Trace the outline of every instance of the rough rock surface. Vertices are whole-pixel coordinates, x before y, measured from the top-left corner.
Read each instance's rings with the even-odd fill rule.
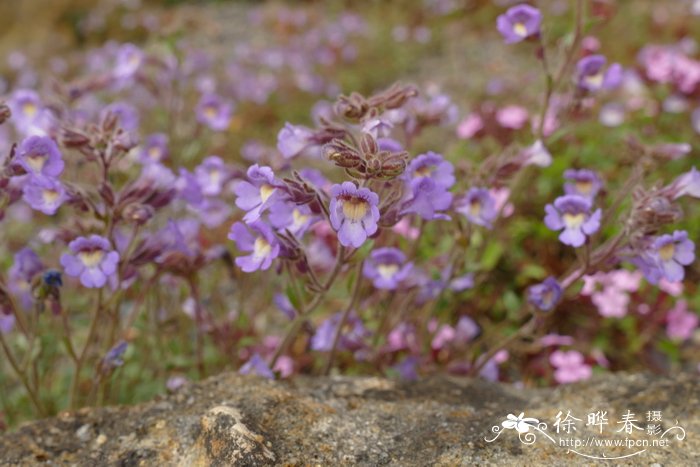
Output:
[[[671,379],[647,375],[607,375],[582,383],[550,389],[524,389],[477,380],[440,377],[414,383],[403,383],[383,379],[337,377],[276,382],[226,373],[199,384],[187,386],[175,394],[139,406],[81,410],[25,425],[0,439],[0,456],[3,465],[36,465],[42,463],[57,465],[375,465],[625,465],[698,465],[700,451],[700,380],[697,375],[683,374]],[[497,440],[489,443],[484,438],[493,438],[492,425],[500,426],[508,414],[535,417],[549,425],[545,432],[553,436],[586,438],[599,432],[585,426],[588,412],[608,411],[608,424],[600,437],[651,439],[642,429],[628,436],[617,422],[629,410],[636,415],[637,425],[645,429],[647,411],[660,412],[663,431],[678,423],[687,432],[684,440],[676,440],[677,428],[664,437],[670,440],[669,447],[649,447],[640,454],[614,461],[599,461],[567,451],[531,429],[538,437],[530,446],[519,441],[517,430],[503,429]],[[581,418],[573,435],[557,435],[553,423],[559,410]],[[612,457],[626,455],[643,448],[588,448],[577,449],[583,455]]]

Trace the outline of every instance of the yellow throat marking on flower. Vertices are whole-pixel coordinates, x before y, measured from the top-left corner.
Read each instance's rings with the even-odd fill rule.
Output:
[[[204,115],[211,119],[212,119],[216,117],[218,112],[217,113],[217,108],[214,106],[206,106],[204,110]]]
[[[470,210],[469,208],[470,215],[475,217],[479,216],[482,210],[482,206],[480,201],[478,200],[472,200],[470,203]]]
[[[565,213],[562,217],[565,224],[568,228],[578,228],[584,223],[585,219],[585,214],[583,213],[573,214],[569,213]]]
[[[299,209],[295,208],[294,208],[292,213],[293,221],[293,226],[297,228],[301,227],[309,218],[311,216],[303,214]]]
[[[82,252],[78,253],[78,256],[81,261],[86,267],[91,268],[96,266],[100,264],[100,263],[104,257],[104,251],[100,250],[95,250],[91,251]]]
[[[603,82],[604,78],[604,76],[602,72],[601,72],[594,75],[592,75],[585,77],[585,81],[591,86],[597,88],[601,86]]]
[[[160,159],[162,152],[161,154],[161,149],[157,147],[151,147],[148,151],[148,155],[150,159],[154,161],[158,161]]]
[[[274,192],[276,188],[268,184],[263,184],[260,188],[260,196],[263,203],[267,201]]]
[[[673,243],[669,243],[659,248],[659,254],[660,258],[664,261],[668,261],[672,259],[675,253],[675,244]]]
[[[271,245],[262,237],[257,237],[254,244],[253,254],[255,257],[260,258],[268,256],[271,250]]]
[[[42,154],[30,154],[26,159],[27,163],[33,171],[37,172],[41,172],[47,160],[46,156]]]
[[[45,189],[47,190],[43,190],[42,196],[45,203],[49,204],[53,204],[59,197],[60,196],[58,191],[51,189]]]
[[[527,30],[526,26],[522,23],[515,23],[513,27],[513,30],[515,34],[521,37],[523,37],[527,36]]]
[[[221,179],[221,171],[216,169],[209,171],[209,178],[212,185],[217,185],[220,183]]]
[[[38,110],[36,105],[30,102],[29,102],[22,105],[22,111],[26,116],[30,117],[30,118],[35,116]]]
[[[389,279],[393,277],[399,270],[399,266],[395,264],[380,264],[377,266],[377,270],[380,276],[385,279]]]
[[[366,200],[358,198],[352,198],[343,202],[342,208],[344,216],[348,219],[354,222],[357,222],[363,219],[367,213],[369,206],[368,202]]]
[[[583,194],[586,195],[590,194],[593,188],[593,183],[590,181],[577,181],[575,184],[576,188],[578,192]]]
[[[417,177],[429,177],[432,173],[432,168],[428,165],[425,166],[418,169],[414,172],[414,178]]]

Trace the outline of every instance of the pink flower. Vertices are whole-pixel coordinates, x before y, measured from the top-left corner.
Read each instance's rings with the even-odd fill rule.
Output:
[[[550,355],[550,362],[556,369],[554,375],[555,380],[560,384],[564,384],[589,379],[592,374],[592,368],[584,362],[584,357],[579,351],[563,351],[557,350]]]
[[[601,316],[608,317],[622,317],[626,315],[630,299],[628,293],[637,291],[641,282],[642,275],[639,271],[616,270],[606,273],[599,272],[592,276],[584,276],[584,286],[581,292],[582,295],[590,296],[591,300],[598,309]]]
[[[398,223],[393,226],[392,230],[402,236],[406,238],[411,240],[415,240],[419,235],[419,229],[412,227],[410,221],[409,217],[403,217]]]
[[[542,337],[539,342],[544,347],[550,346],[573,345],[574,341],[573,337],[569,336],[561,335],[552,333],[554,334],[548,334]]]
[[[496,120],[502,127],[516,130],[522,128],[527,122],[529,115],[527,109],[516,105],[510,105],[498,110],[496,114]]]
[[[461,139],[469,139],[476,135],[484,126],[482,118],[478,114],[472,113],[468,115],[458,124],[456,132],[457,132],[457,136]]]
[[[661,279],[658,286],[661,290],[672,296],[676,297],[680,295],[683,291],[683,282],[670,282],[665,279]]]
[[[678,300],[673,308],[668,313],[666,318],[667,322],[666,332],[671,339],[679,340],[683,341],[688,339],[692,336],[693,332],[698,326],[700,319],[695,313],[687,310],[687,302],[684,300]]]

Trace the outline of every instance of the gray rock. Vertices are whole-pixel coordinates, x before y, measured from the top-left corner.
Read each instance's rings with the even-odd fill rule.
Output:
[[[369,465],[423,466],[428,465],[697,465],[700,458],[700,380],[697,375],[683,374],[673,378],[644,375],[608,374],[583,383],[548,389],[524,389],[477,380],[438,377],[411,384],[376,378],[301,378],[288,382],[275,382],[233,374],[224,374],[183,388],[180,392],[140,406],[82,410],[27,424],[0,438],[0,455],[3,465],[145,465]],[[682,430],[675,428],[664,436],[670,444],[665,447],[580,447],[574,452],[551,441],[570,438],[585,440],[594,437],[610,439],[651,440],[660,436],[646,434],[647,411],[661,411],[660,427],[664,431],[677,424],[688,434],[682,441],[675,438]],[[507,415],[524,413],[549,425],[542,433],[530,428],[535,441],[528,446],[529,434],[500,428]],[[553,423],[559,410],[580,418],[572,435],[557,434]],[[586,427],[587,414],[599,410],[608,411],[608,424],[600,436],[597,427]],[[634,414],[641,429],[626,435],[618,422],[627,410]],[[586,457],[619,457],[645,449],[642,453],[610,462]],[[495,425],[500,433],[491,431]]]

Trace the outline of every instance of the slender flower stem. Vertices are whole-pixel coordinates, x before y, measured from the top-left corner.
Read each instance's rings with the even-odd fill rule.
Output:
[[[94,312],[86,340],[83,348],[79,355],[75,366],[75,370],[71,386],[70,399],[70,408],[75,409],[76,407],[79,389],[80,378],[80,374],[89,350],[90,349],[90,345],[96,334],[98,321],[100,321],[103,301],[103,290],[101,287],[98,291],[98,295]]]
[[[284,338],[278,347],[270,363],[270,367],[274,368],[278,360],[287,350],[310,313],[314,311],[321,302],[335,281],[344,263],[345,257],[345,248],[339,244],[336,258],[336,262],[334,268],[331,272],[321,290],[313,298],[305,308],[299,312],[292,322]]]
[[[354,288],[351,300],[348,304],[342,315],[334,336],[332,346],[325,366],[322,375],[328,375],[332,367],[340,337],[342,333],[342,329],[350,313],[359,299],[359,293],[361,288],[362,276],[362,267],[365,261],[360,261],[357,267]]]
[[[536,320],[534,315],[514,333],[504,339],[498,344],[484,354],[482,354],[475,364],[470,369],[468,373],[469,376],[474,376],[478,375],[485,365],[500,351],[504,349],[521,337],[525,336],[533,330]]]
[[[2,332],[0,332],[0,343],[5,353],[7,360],[21,382],[28,394],[32,403],[40,416],[45,416],[46,412],[38,396],[30,384],[26,374],[22,371],[12,353],[6,341]]]

